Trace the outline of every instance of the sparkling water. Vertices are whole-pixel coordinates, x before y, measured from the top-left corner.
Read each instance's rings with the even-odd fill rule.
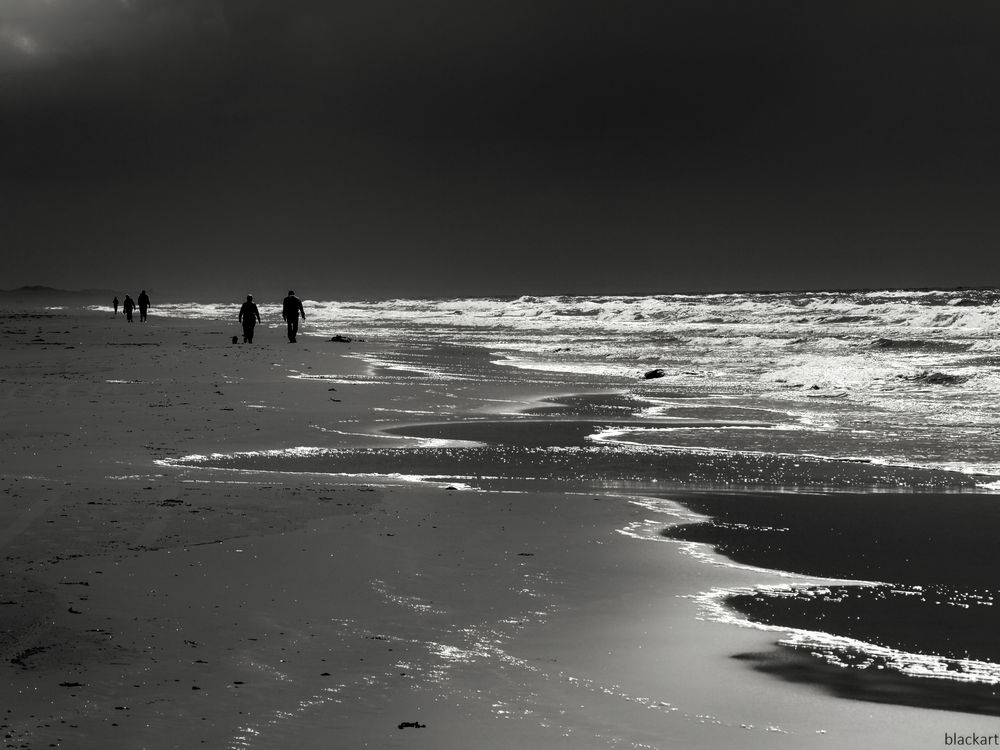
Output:
[[[307,334],[352,336],[383,345],[377,365],[419,371],[432,378],[463,377],[440,354],[442,345],[482,348],[501,368],[518,368],[522,376],[559,377],[626,392],[644,399],[642,416],[658,418],[658,425],[632,430],[610,430],[593,436],[597,441],[718,451],[744,451],[854,459],[881,463],[950,469],[978,475],[982,486],[989,486],[1000,473],[1000,422],[996,407],[1000,400],[999,292],[995,290],[881,291],[631,296],[583,296],[332,301],[305,300]],[[159,314],[235,321],[238,303],[160,305]],[[739,427],[686,428],[682,420],[710,416],[741,422]],[[259,305],[266,325],[281,326],[279,304]],[[644,379],[645,372],[662,369],[663,377]]]

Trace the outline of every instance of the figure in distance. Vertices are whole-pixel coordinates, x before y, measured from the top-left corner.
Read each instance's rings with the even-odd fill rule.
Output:
[[[150,306],[150,300],[145,290],[142,290],[137,299],[140,315],[140,322],[146,322],[147,318],[147,311]]]
[[[305,315],[301,300],[295,296],[295,292],[290,290],[283,301],[282,314],[287,324],[288,340],[292,343],[296,342],[299,316],[304,320],[306,316]]]
[[[135,307],[135,303],[130,296],[126,293],[123,303],[123,309],[127,322],[132,323],[133,321],[133,311]]]
[[[253,339],[255,324],[261,321],[257,305],[253,301],[253,296],[249,294],[240,309],[238,318],[242,325],[243,331],[243,343],[252,343]]]

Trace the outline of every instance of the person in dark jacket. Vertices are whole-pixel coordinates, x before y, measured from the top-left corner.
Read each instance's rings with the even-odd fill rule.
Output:
[[[115,296],[112,303],[113,304],[114,314],[116,316],[118,311],[119,305],[119,300],[117,296]]]
[[[252,343],[253,339],[255,324],[261,321],[257,305],[253,301],[253,295],[248,295],[239,312],[239,319],[243,328],[243,343]]]
[[[306,316],[305,315],[301,300],[296,297],[294,291],[290,290],[283,301],[282,313],[284,318],[287,323],[288,339],[292,343],[296,342],[299,316],[304,320]]]
[[[144,323],[147,319],[147,311],[150,306],[150,300],[145,290],[142,290],[137,300],[140,313],[140,321]]]
[[[133,321],[133,311],[135,307],[135,303],[130,296],[126,293],[123,303],[123,309],[127,322],[132,323]]]

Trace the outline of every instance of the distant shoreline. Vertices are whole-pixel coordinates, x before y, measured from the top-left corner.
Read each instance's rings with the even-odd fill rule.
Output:
[[[336,295],[301,293],[302,298],[320,301],[351,301],[414,300],[427,299],[442,300],[482,299],[513,301],[524,297],[586,299],[607,297],[618,298],[743,296],[774,297],[794,295],[906,293],[929,294],[996,293],[1000,302],[1000,285],[967,286],[950,287],[866,287],[848,288],[744,289],[704,291],[678,290],[650,292],[593,292],[556,291],[497,294],[460,294],[438,295],[433,294],[393,295]],[[76,290],[51,287],[43,285],[28,285],[12,289],[0,290],[0,303],[15,301],[28,303],[55,300],[92,304],[108,304],[115,295],[122,297],[124,292],[113,289],[89,288]],[[148,286],[149,293],[160,301],[174,304],[219,302],[231,296],[235,303],[243,299],[246,291],[230,294],[193,294],[162,292],[155,287]],[[274,300],[279,300],[284,291],[273,293]],[[257,292],[258,299],[267,299],[268,295]],[[132,292],[138,293],[138,286]]]

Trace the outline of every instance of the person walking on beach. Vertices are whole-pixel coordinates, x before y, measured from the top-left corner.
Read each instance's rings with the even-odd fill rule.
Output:
[[[128,294],[126,294],[123,304],[123,309],[127,322],[132,323],[133,321],[133,311],[135,306],[134,302]]]
[[[137,300],[140,313],[140,322],[146,322],[147,318],[147,311],[150,306],[150,300],[145,290],[142,290]]]
[[[283,317],[287,323],[288,341],[295,344],[298,326],[299,315],[304,321],[305,315],[301,300],[296,297],[294,291],[290,290],[284,299],[282,311]]]
[[[242,325],[243,329],[243,343],[253,343],[254,326],[261,321],[258,308],[253,301],[253,295],[248,295],[239,312],[238,318]]]
[[[117,296],[115,296],[113,300],[113,304],[114,314],[116,317],[118,310],[119,304],[119,300]]]

